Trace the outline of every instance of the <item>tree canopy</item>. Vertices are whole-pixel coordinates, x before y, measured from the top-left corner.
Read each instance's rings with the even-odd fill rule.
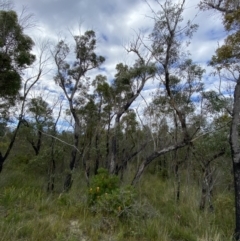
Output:
[[[4,97],[15,96],[21,87],[21,77],[22,71],[33,63],[35,59],[35,56],[31,52],[34,43],[30,37],[24,34],[24,30],[22,26],[18,23],[18,17],[16,12],[11,10],[9,11],[0,10],[0,97]]]

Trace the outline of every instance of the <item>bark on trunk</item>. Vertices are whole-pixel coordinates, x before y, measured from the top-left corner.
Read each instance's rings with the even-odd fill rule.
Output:
[[[114,133],[112,139],[112,148],[110,164],[110,168],[109,172],[112,174],[115,174],[117,166],[117,150],[118,152],[117,147],[117,143],[119,124],[120,120],[120,116],[118,115],[117,115],[115,120]]]
[[[202,210],[205,210],[207,202],[208,200],[208,207],[210,211],[213,211],[213,205],[212,200],[213,194],[212,189],[213,191],[213,171],[209,169],[211,168],[208,166],[203,170],[204,174],[203,172],[202,190],[201,198],[199,207],[201,211]]]
[[[22,117],[20,116],[18,124],[14,132],[10,142],[8,146],[7,150],[3,156],[1,152],[0,153],[0,173],[1,173],[3,166],[3,165],[5,161],[9,155],[12,149],[16,139],[17,134],[20,128],[20,126],[23,121]]]
[[[29,140],[29,141],[33,148],[36,156],[38,156],[40,151],[42,140],[42,130],[38,129],[38,135],[37,144],[34,144],[36,143],[32,140]]]
[[[3,166],[4,161],[1,151],[0,153],[0,173],[1,173]]]
[[[180,189],[181,185],[180,178],[179,167],[179,163],[180,162],[176,161],[175,168],[175,177],[177,185],[176,196],[176,201],[179,202],[180,198]]]
[[[109,155],[110,151],[109,149],[110,135],[111,119],[111,117],[109,113],[109,117],[108,126],[106,140],[106,153],[105,168],[109,170],[110,170],[109,161]]]
[[[49,174],[49,179],[47,189],[48,192],[52,191],[51,192],[55,191],[54,190],[55,184],[55,176],[56,164],[54,154],[55,144],[55,140],[56,139],[52,138],[51,149],[51,160]]]
[[[234,100],[233,111],[231,127],[230,134],[230,142],[232,158],[233,166],[234,181],[235,193],[235,223],[235,232],[234,236],[236,240],[240,240],[240,150],[239,139],[239,135],[240,103],[240,75],[239,77],[235,88],[234,95]]]
[[[96,175],[99,167],[100,152],[99,149],[99,135],[97,132],[95,139],[96,156],[94,171],[95,176]]]
[[[79,133],[80,129],[78,124],[76,123],[75,122],[74,139],[74,146],[71,153],[71,159],[69,165],[70,172],[67,174],[65,179],[64,186],[64,191],[69,191],[72,185],[73,180],[72,179],[72,172],[75,166],[77,155],[77,151],[79,140]]]
[[[55,175],[56,163],[54,157],[52,157],[51,161],[51,165],[49,173],[49,178],[47,190],[48,192],[52,192],[54,191],[55,183]]]
[[[117,174],[119,171],[124,171],[122,170],[126,169],[128,163],[137,155],[142,151],[143,151],[149,142],[148,140],[147,142],[146,142],[137,150],[125,159],[124,160],[122,163],[122,165],[118,166],[117,171],[116,169]]]
[[[140,165],[136,173],[134,178],[133,179],[131,184],[134,185],[138,182],[144,171],[147,166],[155,159],[160,156],[172,151],[185,147],[188,143],[184,142],[182,142],[168,147],[167,147],[159,151],[156,151],[154,152],[143,161]]]

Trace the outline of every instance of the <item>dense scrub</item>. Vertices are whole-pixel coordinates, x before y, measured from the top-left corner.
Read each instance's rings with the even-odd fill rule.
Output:
[[[225,184],[215,188],[213,204],[214,210],[199,210],[200,188],[195,180],[188,182],[186,173],[182,175],[182,186],[180,200],[176,201],[175,195],[176,187],[175,180],[166,176],[166,172],[157,169],[153,166],[145,173],[144,177],[136,187],[134,197],[131,201],[131,205],[125,208],[123,214],[119,208],[119,201],[130,200],[126,196],[118,200],[120,191],[113,193],[111,201],[102,198],[98,206],[89,205],[89,188],[93,188],[99,180],[94,180],[92,187],[88,187],[86,182],[83,178],[80,171],[74,173],[74,182],[71,190],[67,193],[56,192],[47,194],[45,181],[40,172],[36,168],[34,174],[24,170],[24,163],[20,168],[17,164],[13,165],[8,164],[0,177],[1,188],[0,201],[0,225],[1,241],[10,240],[40,241],[45,240],[67,240],[71,241],[88,240],[133,240],[190,241],[203,241],[210,240],[214,241],[231,240],[234,223],[234,204],[233,191],[224,188]],[[116,182],[112,181],[113,189],[117,191]],[[91,200],[96,200],[90,196]]]

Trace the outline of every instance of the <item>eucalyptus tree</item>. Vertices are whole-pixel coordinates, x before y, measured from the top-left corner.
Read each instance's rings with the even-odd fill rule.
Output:
[[[201,195],[199,205],[200,210],[204,210],[208,204],[209,211],[213,211],[214,208],[213,203],[213,191],[216,184],[216,175],[215,175],[218,171],[219,162],[227,158],[225,155],[224,159],[219,159],[226,154],[227,150],[227,140],[225,131],[221,130],[214,133],[202,136],[194,146],[193,152],[193,156],[195,157],[197,165],[200,167],[201,177],[201,184],[202,182],[201,191]]]
[[[128,51],[132,51],[138,54],[138,59],[132,68],[121,63],[116,66],[117,73],[116,74],[112,86],[114,97],[114,102],[113,111],[115,116],[114,123],[114,133],[112,137],[111,143],[112,147],[110,161],[109,169],[110,173],[116,173],[117,167],[121,166],[120,159],[122,158],[118,158],[118,136],[120,129],[120,120],[123,115],[127,112],[132,104],[137,98],[140,94],[144,87],[147,81],[155,76],[156,69],[154,65],[151,61],[151,57],[144,59],[140,54],[139,49],[135,46]]]
[[[49,65],[49,59],[48,42],[44,41],[35,47],[37,52],[38,52],[35,63],[25,70],[21,77],[22,84],[22,88],[16,97],[15,104],[12,111],[16,113],[19,116],[14,115],[13,120],[16,124],[15,128],[10,139],[9,144],[6,150],[4,155],[0,154],[0,170],[1,172],[2,165],[5,161],[9,155],[11,151],[15,141],[17,135],[21,125],[23,124],[28,125],[25,117],[26,111],[26,106],[28,98],[30,93],[45,74],[49,73],[48,63]]]
[[[225,90],[217,92],[212,90],[210,91],[204,91],[202,94],[202,109],[203,111],[201,115],[203,125],[201,127],[203,135],[199,139],[192,150],[193,155],[195,158],[197,166],[196,165],[195,170],[201,170],[201,181],[202,185],[201,190],[201,196],[200,200],[199,205],[200,210],[204,210],[207,205],[211,212],[214,208],[212,199],[213,195],[213,191],[216,185],[216,176],[223,172],[224,177],[230,176],[231,172],[231,168],[226,168],[227,164],[226,159],[228,159],[230,151],[228,143],[229,134],[231,118],[231,108],[233,101],[232,96],[224,95],[223,93]],[[221,185],[224,181],[223,177],[219,184]],[[208,115],[212,115],[212,118],[208,119]]]
[[[96,175],[99,164],[100,154],[98,147],[99,137],[99,125],[101,125],[99,114],[99,109],[97,103],[95,103],[95,100],[94,95],[88,95],[87,99],[88,99],[86,104],[79,109],[78,112],[79,116],[81,116],[81,122],[82,122],[81,126],[82,130],[81,145],[81,152],[83,153],[81,157],[82,159],[84,169],[87,180],[88,183],[89,181],[90,167],[92,164],[96,167],[94,167],[94,172]],[[91,160],[95,159],[95,163],[93,164]]]
[[[57,68],[57,72],[54,79],[57,84],[61,87],[69,105],[69,109],[72,116],[74,120],[74,148],[72,149],[71,156],[69,164],[69,173],[66,177],[64,185],[64,189],[67,190],[71,187],[72,179],[72,172],[74,168],[77,156],[77,151],[79,142],[79,138],[81,131],[80,119],[77,111],[80,107],[84,105],[85,101],[85,97],[87,93],[89,86],[89,78],[86,76],[88,72],[99,67],[104,61],[104,57],[97,55],[95,51],[96,45],[96,37],[94,31],[87,31],[82,35],[78,36],[74,36],[75,45],[74,52],[74,60],[68,59],[70,53],[70,49],[68,45],[62,40],[58,43],[53,52],[55,63]]]
[[[29,119],[28,123],[32,128],[31,132],[32,136],[27,136],[28,143],[29,142],[34,150],[35,154],[38,155],[40,151],[42,144],[42,138],[43,132],[49,130],[53,125],[53,120],[52,113],[53,115],[53,110],[45,100],[41,97],[36,97],[38,98],[32,98],[27,105],[28,106],[28,110],[27,111],[29,114],[30,121]],[[34,140],[35,135],[36,136],[36,140]]]
[[[232,118],[231,122],[230,139],[230,143],[232,156],[233,170],[234,176],[235,196],[236,220],[235,233],[234,235],[236,240],[240,240],[240,159],[239,128],[239,123],[240,107],[239,103],[240,99],[240,46],[240,20],[239,16],[240,12],[240,2],[235,0],[204,0],[200,2],[200,8],[204,10],[216,10],[222,14],[223,23],[225,28],[228,32],[228,34],[225,39],[223,45],[218,47],[215,54],[212,58],[211,64],[219,70],[221,70],[221,74],[227,74],[227,79],[230,79],[236,83],[234,91],[234,96],[233,107],[231,112]]]
[[[188,114],[193,111],[195,102],[193,98],[194,94],[200,93],[202,88],[201,78],[204,71],[198,66],[188,59],[186,48],[188,42],[192,35],[197,30],[197,25],[193,24],[189,21],[183,27],[183,15],[185,0],[183,0],[178,3],[174,3],[174,1],[168,0],[163,3],[158,2],[160,10],[154,13],[153,17],[155,22],[153,30],[149,38],[152,42],[152,46],[148,48],[155,60],[157,68],[157,77],[160,84],[160,98],[163,96],[166,108],[172,111],[173,115],[175,117],[175,125],[179,125],[180,132],[177,139],[169,144],[158,148],[145,158],[140,165],[132,182],[134,184],[138,181],[144,170],[155,158],[168,152],[182,148],[187,145],[191,145],[191,138],[197,133],[198,127],[195,128],[195,130],[190,132],[188,120],[189,119]]]
[[[96,105],[97,105],[98,113],[98,121],[95,146],[96,144],[96,151],[99,152],[99,136],[101,132],[101,139],[106,141],[105,142],[104,155],[105,162],[104,160],[103,166],[108,169],[109,164],[110,142],[110,138],[111,122],[114,115],[113,110],[113,103],[114,97],[112,88],[108,82],[106,76],[98,75],[95,79],[93,83],[93,85],[95,88],[94,92]],[[95,173],[96,173],[99,160],[99,155],[97,155],[96,158]]]
[[[116,173],[121,173],[121,179],[123,179],[124,172],[130,163],[131,161],[135,160],[134,158],[144,150],[148,143],[145,138],[141,138],[139,134],[140,134],[141,130],[139,123],[137,120],[137,116],[134,109],[128,109],[125,113],[121,120],[119,124],[121,132],[119,133],[118,138],[118,147],[119,157],[118,157],[120,160],[116,170]]]
[[[59,119],[60,119],[63,105],[62,102],[64,101],[60,101],[58,114],[54,121],[50,132],[52,135],[51,139],[51,143],[50,145],[51,147],[50,162],[48,170],[48,175],[49,177],[47,187],[47,191],[54,191],[55,185],[55,176],[56,170],[57,164],[56,166],[57,161],[55,160],[62,154],[60,153],[59,153],[58,149],[62,148],[60,147],[57,148],[55,135],[56,137],[58,133],[57,127]],[[53,106],[56,107],[56,105]]]
[[[32,39],[28,35],[24,34],[24,29],[19,23],[18,15],[15,11],[11,10],[7,11],[3,10],[0,10],[0,97],[3,98],[14,96],[17,94],[21,87],[21,77],[22,71],[32,64],[35,60],[35,56],[31,52],[34,43]]]
[[[38,52],[37,56],[33,55],[31,51],[34,45],[33,41],[29,36],[24,33],[25,28],[31,25],[31,19],[27,15],[24,19],[19,18],[16,12],[12,10],[7,9],[0,10],[0,97],[1,101],[0,105],[1,111],[0,120],[8,116],[10,107],[14,105],[18,106],[17,112],[20,114],[15,121],[16,125],[4,154],[0,153],[0,172],[2,169],[3,164],[9,155],[14,143],[21,124],[25,121],[24,119],[25,107],[28,95],[35,85],[47,71],[46,67],[48,63],[47,47],[47,43],[43,42],[35,46],[37,52]],[[0,6],[6,6],[5,4]]]
[[[22,79],[21,79],[23,71],[33,63],[36,57],[31,53],[34,44],[33,40],[29,36],[24,33],[24,26],[20,24],[20,19],[17,13],[13,10],[10,1],[1,1],[0,4],[0,112],[0,121],[8,120],[9,108],[14,105],[19,89],[20,91],[21,85]]]

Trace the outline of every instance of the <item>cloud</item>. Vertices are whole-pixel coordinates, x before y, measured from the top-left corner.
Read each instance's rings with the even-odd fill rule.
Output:
[[[152,11],[159,12],[160,6],[155,0],[148,0],[149,5],[143,0],[87,0],[73,0],[69,1],[65,0],[40,0],[36,1],[28,0],[15,1],[16,10],[20,11],[22,5],[27,5],[30,12],[34,13],[35,17],[38,21],[38,27],[27,32],[35,38],[48,38],[55,44],[60,36],[65,37],[72,44],[71,33],[76,34],[81,30],[82,33],[88,29],[92,29],[96,32],[98,41],[97,46],[97,53],[107,58],[101,70],[95,70],[88,74],[93,78],[100,73],[106,75],[109,81],[113,80],[115,73],[115,67],[117,63],[121,62],[132,65],[136,56],[127,53],[124,47],[132,41],[140,31],[147,36],[150,34],[154,24],[152,17]],[[226,34],[223,28],[220,16],[210,12],[200,12],[197,7],[199,0],[187,0],[185,6],[183,26],[189,20],[199,25],[198,31],[194,34],[188,49],[194,62],[207,69],[205,76],[206,89],[211,89],[215,84],[211,83],[209,75],[210,69],[207,64],[217,47],[219,42],[221,44]],[[51,74],[41,82],[41,86],[55,95],[57,90],[62,91],[55,84],[53,80],[54,69]],[[156,89],[156,85],[148,81],[142,93],[146,100],[150,101],[151,97],[150,94]],[[133,106],[135,109],[140,103],[144,102],[141,96]]]

